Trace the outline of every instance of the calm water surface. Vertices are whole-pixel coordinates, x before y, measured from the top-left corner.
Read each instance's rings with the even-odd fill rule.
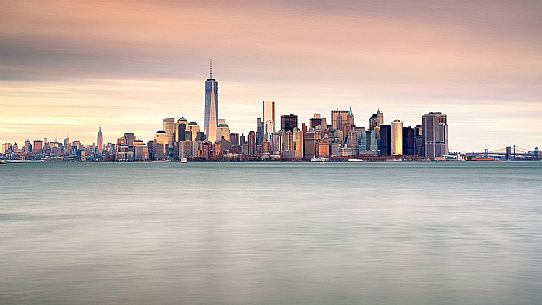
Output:
[[[12,164],[0,166],[0,304],[489,304],[542,304],[542,162],[506,163],[326,163],[230,163],[64,164]]]

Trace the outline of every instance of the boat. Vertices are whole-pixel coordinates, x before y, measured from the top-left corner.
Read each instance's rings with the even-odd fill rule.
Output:
[[[8,163],[4,160],[0,160],[0,165],[4,165]]]
[[[361,162],[365,161],[361,159],[352,158],[347,160],[349,162]]]
[[[328,159],[323,157],[312,157],[310,160],[310,162],[317,162],[326,163],[324,162],[328,161]]]
[[[474,157],[476,158],[472,158],[471,161],[497,161],[497,159],[493,157]]]
[[[181,158],[181,163],[188,163],[188,162],[187,158]]]

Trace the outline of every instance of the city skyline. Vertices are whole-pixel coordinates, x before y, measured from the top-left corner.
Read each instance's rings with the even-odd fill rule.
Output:
[[[227,2],[205,3],[161,3],[137,2],[88,4],[83,2],[50,2],[45,8],[38,2],[4,2],[0,20],[0,53],[3,61],[0,70],[0,142],[21,142],[27,139],[75,137],[86,143],[95,142],[97,125],[104,127],[104,142],[111,142],[125,131],[136,131],[142,138],[152,139],[163,118],[183,116],[197,122],[203,130],[201,80],[209,73],[205,64],[211,56],[219,68],[215,73],[221,81],[220,114],[236,132],[254,130],[254,118],[261,117],[259,103],[264,100],[277,101],[275,122],[283,114],[297,114],[300,122],[307,122],[315,112],[326,114],[332,109],[347,109],[351,106],[360,125],[368,127],[364,120],[378,108],[386,112],[386,124],[398,118],[407,126],[419,122],[419,114],[442,110],[453,123],[450,127],[450,147],[462,151],[492,149],[514,144],[529,148],[542,144],[541,72],[542,68],[540,37],[542,4],[535,1],[489,1],[481,3],[416,1],[358,2],[341,1],[331,4],[301,1],[268,3],[258,2],[244,3],[234,10]]]

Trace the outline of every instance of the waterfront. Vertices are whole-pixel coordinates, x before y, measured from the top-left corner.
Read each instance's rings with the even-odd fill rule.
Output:
[[[542,162],[358,163],[190,163],[155,162],[151,163],[58,163],[10,164],[0,167],[2,194],[0,198],[0,304],[14,304],[538,304],[542,303],[542,197]]]

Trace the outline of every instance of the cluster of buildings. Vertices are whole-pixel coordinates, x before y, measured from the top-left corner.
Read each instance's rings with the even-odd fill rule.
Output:
[[[203,126],[184,118],[163,118],[163,128],[155,133],[154,139],[145,142],[136,137],[134,133],[125,133],[113,143],[104,144],[102,130],[99,126],[96,142],[91,145],[84,145],[79,141],[70,141],[69,136],[62,142],[42,140],[26,140],[23,145],[5,143],[0,148],[0,157],[4,159],[27,160],[126,161],[171,160],[279,160],[349,159],[353,158],[371,160],[434,160],[450,158],[448,138],[448,124],[446,114],[439,112],[431,112],[422,115],[419,124],[407,126],[400,120],[396,119],[386,124],[383,111],[378,110],[368,118],[367,127],[357,125],[351,108],[347,110],[331,110],[329,118],[317,113],[305,123],[300,123],[297,115],[293,114],[276,115],[276,102],[263,100],[261,116],[256,119],[255,129],[245,134],[232,132],[224,119],[219,117],[219,105],[218,82],[213,78],[211,65],[210,76],[205,82],[205,106]]]

